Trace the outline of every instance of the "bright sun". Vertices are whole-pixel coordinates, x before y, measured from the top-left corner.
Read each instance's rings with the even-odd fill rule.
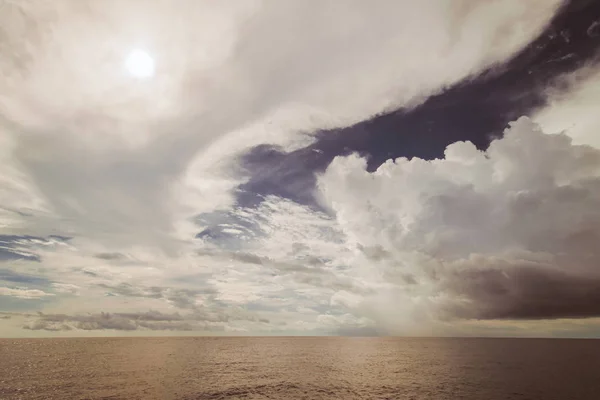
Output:
[[[126,60],[125,65],[129,73],[133,76],[137,78],[148,78],[154,75],[155,67],[154,61],[152,57],[146,52],[140,49],[136,49],[129,54]]]

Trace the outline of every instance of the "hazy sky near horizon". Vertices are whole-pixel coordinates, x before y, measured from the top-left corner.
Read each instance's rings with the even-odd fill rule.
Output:
[[[600,5],[592,0],[544,0],[320,1],[245,0],[226,2],[191,0],[0,0],[0,336],[231,334],[285,335],[289,334],[525,336],[600,336],[600,71]]]

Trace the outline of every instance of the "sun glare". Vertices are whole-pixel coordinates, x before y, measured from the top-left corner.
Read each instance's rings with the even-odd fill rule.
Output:
[[[131,52],[127,58],[125,64],[126,68],[131,75],[137,78],[148,78],[154,75],[155,68],[155,64],[153,59],[147,52],[138,49]]]

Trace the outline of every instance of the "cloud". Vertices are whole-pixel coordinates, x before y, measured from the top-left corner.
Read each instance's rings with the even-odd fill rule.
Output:
[[[0,296],[8,296],[17,298],[22,299],[38,299],[49,296],[54,296],[54,294],[45,292],[41,290],[37,289],[29,289],[25,287],[10,288],[6,287],[0,287]]]
[[[346,313],[347,314],[337,315],[325,314],[317,316],[317,321],[324,325],[331,333],[338,333],[338,334],[354,336],[359,335],[373,335],[376,331],[372,326],[372,321],[363,317],[358,318],[352,314]]]
[[[120,260],[126,258],[125,254],[119,253],[100,253],[95,255],[95,257],[104,260],[109,260],[107,261],[116,260]]]
[[[526,259],[518,260],[476,259],[454,266],[458,271],[450,275],[442,284],[441,290],[447,290],[461,299],[444,306],[448,312],[459,317],[486,319],[543,319],[596,317],[600,315],[600,277],[597,270],[586,273],[565,271],[566,265],[562,269],[550,263],[537,263]]]
[[[155,286],[147,287],[139,285],[135,285],[124,282],[119,284],[115,285],[101,283],[97,286],[103,289],[114,295],[129,297],[137,297],[155,299],[161,299],[165,300],[178,308],[185,309],[194,309],[202,307],[198,300],[200,296],[214,293],[214,290],[209,288],[205,289],[172,288],[166,287],[159,287]]]
[[[199,312],[184,314],[176,313],[166,313],[152,310],[146,312],[110,313],[104,312],[72,315],[62,314],[51,314],[39,313],[36,319],[23,325],[23,329],[34,330],[56,331],[67,330],[82,330],[86,331],[107,330],[127,331],[144,330],[161,331],[165,330],[172,331],[223,331],[229,328],[227,324],[228,320],[214,320]],[[251,319],[257,323],[269,323],[268,319]]]
[[[600,235],[600,151],[588,146],[576,145],[564,134],[546,135],[529,119],[524,117],[511,124],[502,138],[494,141],[486,152],[479,151],[469,142],[458,142],[447,147],[444,159],[427,161],[416,158],[389,160],[373,173],[366,172],[366,160],[355,155],[336,158],[318,181],[326,205],[336,214],[338,222],[356,250],[353,266],[354,273],[369,284],[380,286],[379,295],[366,296],[355,303],[353,309],[389,326],[397,315],[439,319],[508,319],[571,318],[600,316],[599,296],[600,290],[600,253],[597,246]]]
[[[52,285],[57,295],[74,285],[73,274],[83,275],[81,260],[89,260],[89,270],[95,273],[77,286],[88,298],[110,294],[115,297],[100,299],[102,308],[121,307],[102,320],[100,311],[88,311],[94,318],[71,315],[58,321],[38,317],[24,325],[43,330],[150,330],[197,331],[217,329],[248,332],[303,332],[363,335],[403,333],[406,326],[422,327],[420,332],[455,332],[443,324],[461,319],[525,319],[597,317],[598,274],[595,269],[599,256],[594,246],[598,235],[599,151],[591,147],[573,145],[568,136],[543,134],[527,117],[516,122],[487,152],[480,152],[468,143],[455,143],[447,149],[445,159],[429,161],[400,159],[386,163],[374,173],[365,172],[365,160],[355,156],[337,158],[319,180],[320,195],[331,214],[270,195],[256,209],[236,208],[201,219],[208,226],[218,226],[231,240],[218,240],[202,235],[197,240],[197,247],[190,259],[157,258],[154,254],[133,248],[125,257],[99,257],[96,248],[64,246],[39,253],[61,278],[61,286]],[[174,307],[183,319],[155,320],[129,309],[148,309],[162,304],[160,313],[171,315]],[[231,228],[242,221],[245,229]]]
[[[595,110],[600,98],[600,73],[596,62],[573,73],[564,75],[555,81],[546,91],[547,105],[539,110],[534,114],[533,119],[543,127],[546,132],[553,133],[564,132],[573,138],[574,142],[578,144],[588,144],[600,149],[600,141],[598,133],[600,129],[600,118]]]
[[[67,294],[78,295],[81,293],[79,291],[80,287],[74,284],[62,283],[52,283],[52,285],[51,285],[55,292]]]
[[[117,1],[12,2],[0,17],[0,71],[0,233],[0,258],[15,263],[0,271],[0,280],[28,287],[1,288],[6,296],[27,299],[53,297],[44,314],[28,318],[24,326],[31,331],[210,331],[366,334],[402,332],[404,325],[438,326],[457,319],[526,319],[598,316],[598,252],[598,151],[572,144],[565,135],[546,135],[525,119],[519,121],[484,154],[468,143],[454,143],[441,160],[390,160],[373,173],[367,173],[365,160],[355,155],[336,159],[319,179],[318,198],[326,212],[273,195],[261,197],[249,207],[235,202],[248,178],[243,162],[270,155],[254,148],[287,151],[308,146],[316,131],[349,125],[385,111],[416,106],[430,96],[506,62],[539,35],[563,1],[549,0],[488,2],[483,0],[383,1],[376,8],[361,1],[311,3],[249,0],[232,4],[188,0],[176,3],[160,0],[149,2]],[[569,95],[548,93],[551,107],[535,117],[539,122],[564,120],[559,112],[581,97],[592,105],[593,71],[575,79]],[[141,83],[124,74],[122,62],[130,50],[141,46],[156,58],[157,76]],[[254,167],[258,182],[288,178]],[[290,183],[290,189],[311,197],[309,185]]]
[[[104,329],[125,330],[136,330],[137,326],[134,322],[127,318],[116,316],[106,313],[102,313],[94,315],[70,316],[61,314],[49,315],[40,314],[40,318],[31,324],[24,325],[24,329],[37,330],[46,330],[50,331],[57,330],[70,330],[74,328],[68,323],[72,323],[76,329],[89,330],[100,330]]]
[[[55,229],[114,245],[141,244],[172,251],[188,233],[184,219],[200,212],[225,207],[233,201],[232,191],[241,179],[228,167],[227,158],[262,142],[296,147],[299,132],[350,124],[390,108],[415,105],[431,94],[511,57],[540,33],[562,1],[537,0],[526,5],[517,0],[500,2],[439,0],[433,3],[387,1],[374,8],[355,0],[341,7],[331,0],[317,4],[245,1],[232,4],[198,1],[144,3],[144,12],[139,12],[139,1],[89,2],[64,1],[60,3],[14,2],[4,6],[1,23],[3,57],[0,82],[3,140],[3,224],[22,231],[46,232]],[[125,76],[122,63],[128,52],[143,45],[156,57],[157,77],[142,84]]]
[[[0,261],[11,260],[22,260],[39,261],[40,259],[35,250],[41,247],[54,246],[63,244],[69,240],[69,238],[53,235],[51,235],[45,238],[41,237],[25,235],[12,235],[0,234]]]

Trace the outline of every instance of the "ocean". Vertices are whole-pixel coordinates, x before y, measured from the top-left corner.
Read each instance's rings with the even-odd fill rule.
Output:
[[[125,399],[413,399],[465,399],[600,400],[600,340],[540,339],[345,338],[339,337],[202,337],[186,338],[95,338],[73,339],[0,339],[0,399]]]

